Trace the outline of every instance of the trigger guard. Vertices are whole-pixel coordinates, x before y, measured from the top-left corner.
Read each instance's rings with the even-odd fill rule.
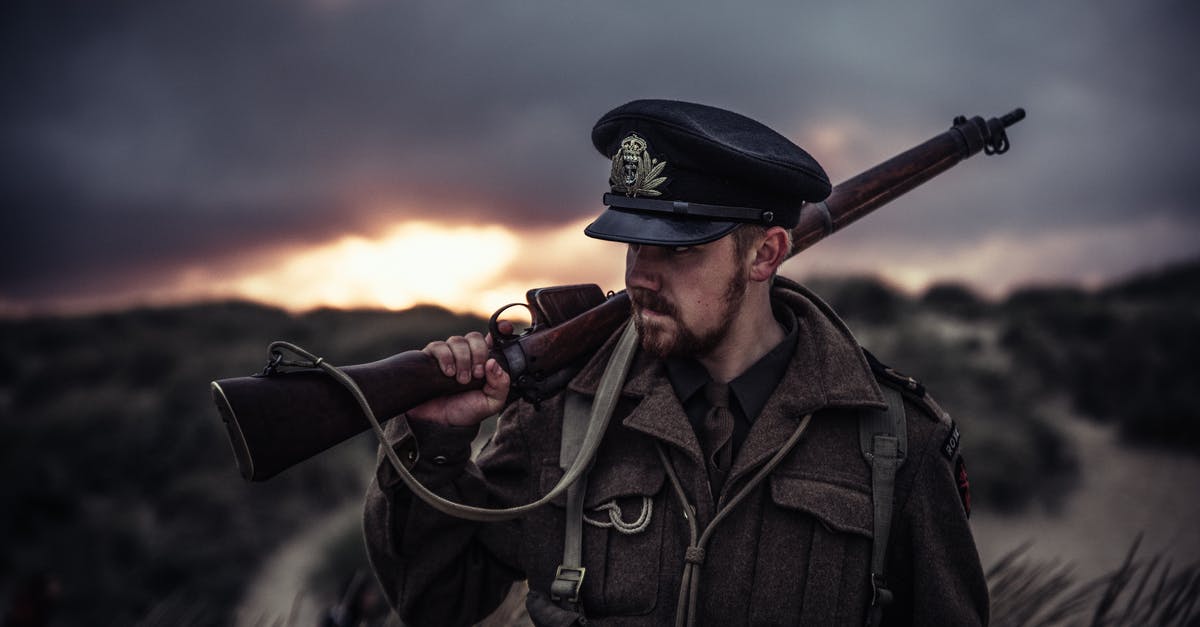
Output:
[[[499,316],[509,309],[515,307],[524,307],[530,312],[531,318],[534,314],[533,310],[525,303],[511,303],[502,307],[492,314],[488,323],[488,330],[494,341],[508,342],[520,336],[511,332],[507,334],[500,331],[498,326]]]

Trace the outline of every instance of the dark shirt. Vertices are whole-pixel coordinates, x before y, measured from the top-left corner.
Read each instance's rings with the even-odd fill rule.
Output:
[[[788,310],[775,310],[774,314],[784,329],[785,338],[739,376],[730,382],[730,409],[734,417],[734,429],[732,437],[733,454],[735,458],[754,421],[760,414],[768,399],[783,377],[794,352],[797,338],[797,325],[795,314]],[[699,435],[705,416],[711,407],[702,389],[712,378],[702,364],[691,358],[671,358],[666,361],[667,375],[693,427]]]

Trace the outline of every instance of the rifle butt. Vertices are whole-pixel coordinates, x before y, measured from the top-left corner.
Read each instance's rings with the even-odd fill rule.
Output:
[[[326,373],[314,369],[282,373],[221,379],[210,384],[213,400],[226,427],[240,474],[248,481],[263,481],[354,436],[371,428],[351,393]],[[406,351],[379,361],[342,368],[362,390],[377,418],[381,423],[429,399],[481,387],[481,380],[462,385],[442,373],[433,359],[419,351]]]

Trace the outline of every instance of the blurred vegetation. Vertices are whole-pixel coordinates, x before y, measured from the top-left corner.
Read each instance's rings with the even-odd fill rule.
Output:
[[[261,485],[240,479],[221,423],[209,400],[208,380],[261,371],[268,341],[287,338],[339,364],[362,363],[485,325],[483,320],[425,306],[404,312],[320,310],[298,316],[265,306],[234,302],[74,317],[0,320],[0,507],[7,515],[0,518],[0,602],[32,578],[50,576],[61,588],[57,618],[64,624],[130,624],[172,615],[187,624],[225,624],[265,558],[309,521],[360,499],[375,461],[370,435],[360,436]],[[935,285],[915,299],[871,277],[808,282],[843,315],[860,341],[886,363],[921,380],[961,426],[976,506],[1011,512],[1035,504],[1053,508],[1076,478],[1073,453],[1044,407],[1065,395],[1082,414],[1116,423],[1130,441],[1199,450],[1200,400],[1188,389],[1200,376],[1194,355],[1200,341],[1200,263],[1193,262],[1089,292],[1071,287],[1026,289],[994,303],[957,284]],[[326,565],[310,579],[313,589],[331,590],[364,561],[354,530],[326,547]]]
[[[1065,387],[1079,412],[1099,420],[1115,422],[1127,441],[1172,447],[1200,454],[1200,396],[1194,392],[1200,377],[1200,273],[1200,261],[1176,265],[1092,292],[1067,287],[1027,289],[1013,293],[999,308],[1007,321],[1002,343],[1027,368],[1034,370],[1046,389]]]
[[[194,624],[224,624],[265,556],[312,518],[362,496],[374,459],[374,443],[362,435],[263,484],[246,483],[239,476],[225,432],[209,397],[208,381],[260,371],[266,360],[266,344],[273,339],[290,339],[337,363],[360,363],[423,345],[432,338],[484,327],[484,321],[425,306],[404,312],[321,310],[297,317],[276,309],[241,302],[166,309],[142,309],[94,316],[0,321],[0,509],[7,514],[0,518],[0,600],[30,578],[49,573],[62,586],[56,616],[65,624],[131,624],[169,607],[195,608]]]

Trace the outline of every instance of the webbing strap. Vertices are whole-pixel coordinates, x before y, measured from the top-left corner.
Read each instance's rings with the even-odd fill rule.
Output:
[[[887,404],[886,411],[869,410],[862,413],[859,419],[860,450],[871,468],[873,513],[873,538],[871,562],[871,575],[872,597],[866,624],[870,627],[874,627],[880,624],[884,607],[890,603],[893,597],[885,578],[886,557],[893,513],[895,476],[906,455],[907,443],[903,396],[898,391],[886,385],[881,387]]]
[[[597,423],[607,426],[633,360],[638,342],[635,325],[631,322],[622,336],[603,373],[589,411],[586,398],[570,392],[565,399],[559,464],[565,470],[570,463],[572,470],[579,460],[580,450],[584,448]],[[580,472],[578,481],[574,481],[567,490],[567,501],[563,559],[550,586],[551,599],[557,602],[567,602],[577,607],[586,570],[582,565],[583,502],[586,490],[586,476],[594,457],[594,446],[586,461],[587,465]],[[596,445],[603,434],[602,430],[596,438]]]
[[[579,592],[585,572],[582,562],[582,549],[583,505],[586,489],[586,473],[567,489],[566,504],[566,517],[563,558],[550,589],[551,599],[557,602],[579,603]],[[559,465],[565,471],[574,459],[582,442],[590,413],[587,399],[582,395],[567,391],[564,407]]]

